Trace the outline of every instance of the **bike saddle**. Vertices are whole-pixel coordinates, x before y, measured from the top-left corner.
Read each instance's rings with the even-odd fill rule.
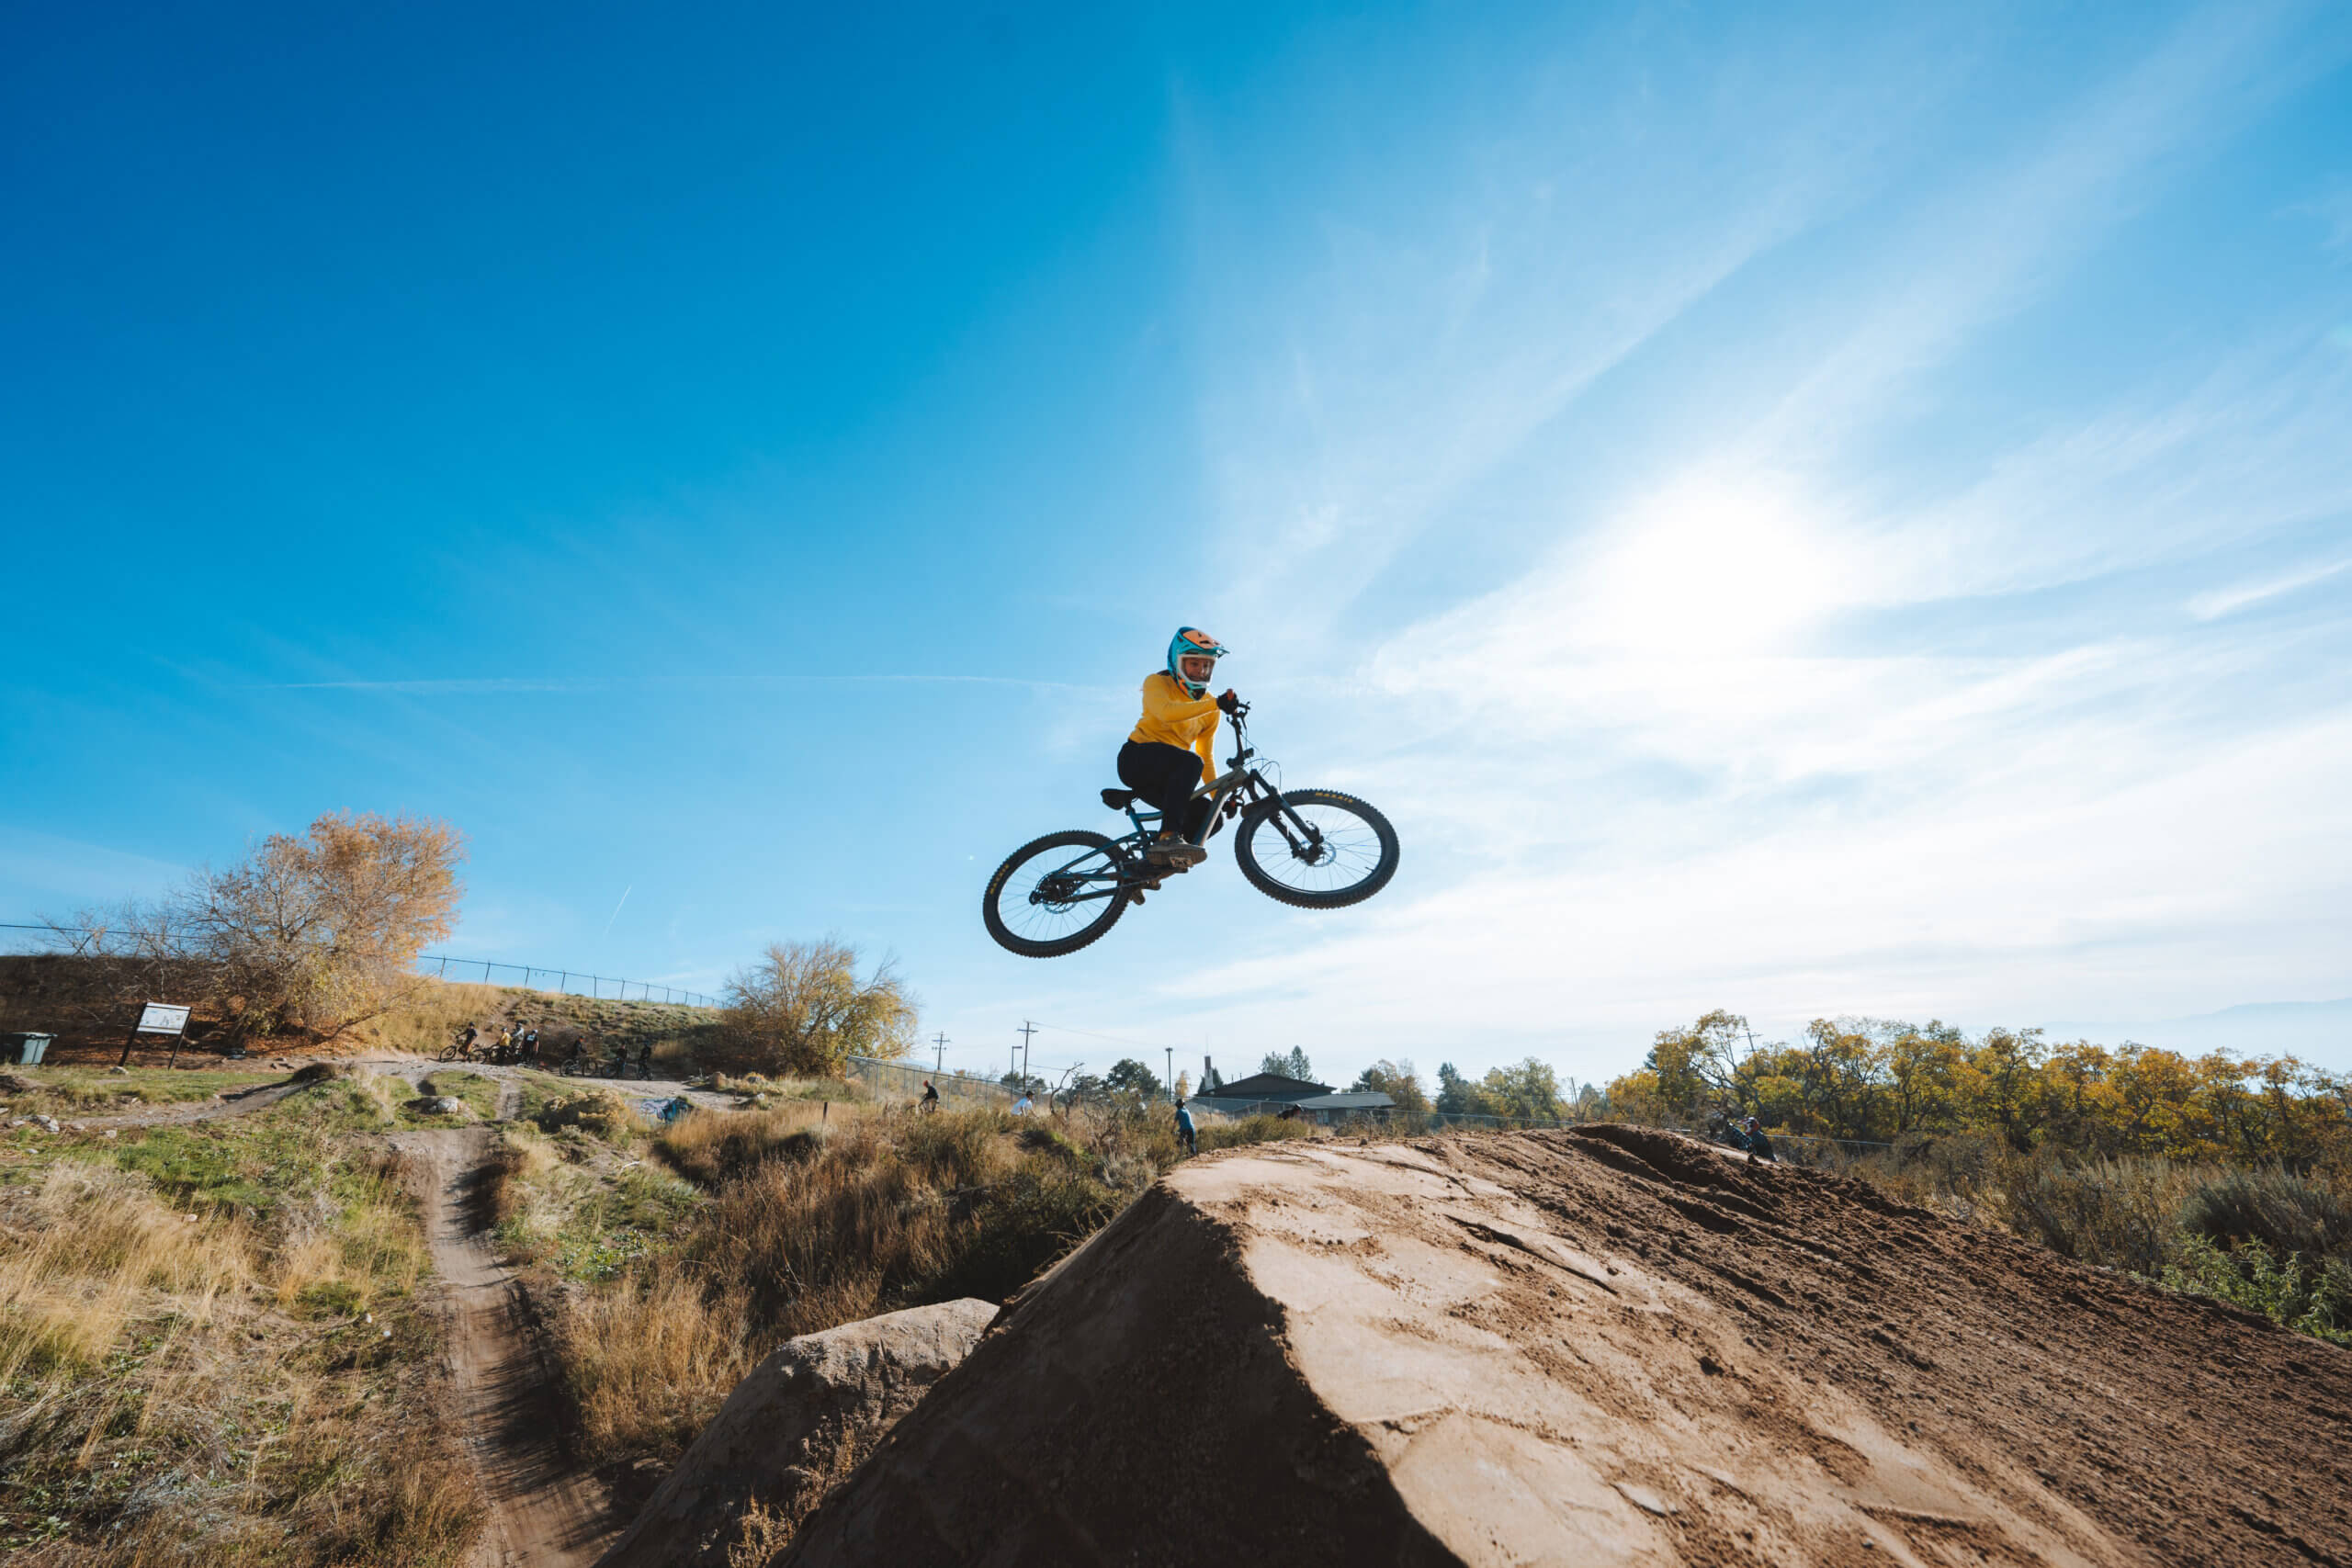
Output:
[[[1100,793],[1101,798],[1106,807],[1114,810],[1125,810],[1136,797],[1137,792],[1131,790],[1104,788]]]

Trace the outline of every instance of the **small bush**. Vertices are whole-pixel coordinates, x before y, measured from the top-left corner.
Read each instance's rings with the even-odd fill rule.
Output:
[[[807,1104],[793,1104],[766,1110],[734,1112],[695,1111],[666,1126],[654,1141],[654,1149],[682,1175],[707,1189],[746,1175],[766,1159],[805,1160],[815,1155],[831,1121]]]
[[[2324,1178],[2302,1178],[2278,1168],[2231,1171],[2200,1184],[2181,1205],[2179,1214],[2181,1226],[2203,1239],[2225,1247],[2256,1240],[2276,1253],[2352,1259],[2352,1215]]]
[[[535,1119],[543,1129],[551,1132],[566,1127],[577,1127],[608,1142],[623,1140],[642,1130],[643,1123],[635,1109],[623,1096],[608,1089],[594,1089],[557,1095],[538,1108]]]
[[[1270,1142],[1312,1139],[1312,1125],[1303,1120],[1285,1121],[1273,1114],[1259,1114],[1227,1122],[1213,1122],[1198,1128],[1197,1138],[1202,1152]]]

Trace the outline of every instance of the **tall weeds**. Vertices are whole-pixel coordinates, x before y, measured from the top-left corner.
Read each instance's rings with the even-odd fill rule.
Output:
[[[2122,1270],[2266,1314],[2290,1327],[2331,1337],[2352,1329],[2352,1200],[2343,1178],[2324,1168],[2302,1175],[2276,1166],[2246,1168],[2143,1156],[2081,1157],[2046,1147],[2021,1154],[1989,1137],[1953,1134],[1909,1140],[1886,1153],[1851,1158],[1825,1145],[1794,1145],[1790,1151],[1804,1161],[1859,1176],[1925,1207],[2002,1229],[2082,1262]]]
[[[378,1126],[385,1108],[365,1084],[332,1080],[254,1115],[193,1128],[149,1129],[108,1144],[44,1144],[37,1180],[0,1190],[0,1553],[13,1565],[449,1563],[467,1549],[481,1517],[481,1497],[450,1420],[431,1323],[413,1295],[425,1262],[423,1239],[396,1171],[358,1131]]]
[[[993,1108],[917,1114],[906,1109],[786,1101],[756,1111],[692,1114],[655,1136],[656,1155],[707,1190],[661,1251],[634,1264],[606,1287],[565,1291],[556,1315],[561,1354],[588,1445],[598,1459],[674,1458],[751,1366],[785,1339],[903,1307],[970,1296],[1002,1302],[1105,1222],[1182,1155],[1166,1107],[1083,1111],[1065,1119],[1018,1119]],[[1264,1118],[1207,1128],[1204,1145],[1307,1136],[1303,1125]],[[558,1168],[517,1181],[525,1209],[571,1179]]]

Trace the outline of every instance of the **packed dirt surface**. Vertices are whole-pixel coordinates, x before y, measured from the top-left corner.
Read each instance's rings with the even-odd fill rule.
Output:
[[[1267,1145],[1188,1162],[1028,1292],[807,1525],[784,1561],[796,1563],[1207,1562],[1879,1566],[2352,1563],[2352,1352],[1894,1202],[1862,1184],[1734,1156],[1668,1134],[1604,1126],[1366,1146]]]
[[[559,1396],[527,1316],[527,1303],[511,1274],[496,1262],[479,1200],[480,1179],[495,1134],[487,1128],[393,1133],[389,1140],[409,1157],[424,1213],[434,1268],[448,1298],[450,1359],[475,1461],[492,1514],[467,1568],[568,1568],[593,1563],[626,1520],[615,1518],[604,1489],[571,1463],[562,1442]]]

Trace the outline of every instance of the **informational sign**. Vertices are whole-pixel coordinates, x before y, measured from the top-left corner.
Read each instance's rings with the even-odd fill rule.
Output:
[[[172,1035],[183,1033],[191,1010],[190,1007],[150,1002],[144,1005],[135,1032]]]

